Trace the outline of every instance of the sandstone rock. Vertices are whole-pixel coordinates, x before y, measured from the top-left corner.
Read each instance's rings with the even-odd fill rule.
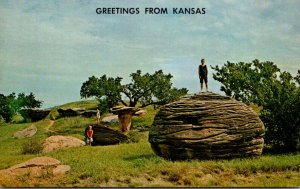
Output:
[[[188,95],[183,97],[178,101],[163,106],[157,114],[155,118],[149,134],[149,141],[153,150],[158,155],[170,159],[202,159],[233,158],[253,156],[257,156],[261,155],[264,141],[263,137],[265,132],[264,125],[254,111],[243,103],[227,97],[212,93],[200,93],[202,94]]]
[[[60,174],[64,174],[71,170],[70,166],[66,165],[61,165],[61,163],[59,160],[49,157],[37,157],[31,159],[27,161],[13,166],[7,169],[1,170],[0,171],[0,177],[3,178],[10,178],[10,179],[17,176],[21,176],[27,174],[29,174],[29,176],[36,177],[40,177],[43,175],[48,174],[53,175]]]
[[[56,175],[60,175],[65,174],[71,170],[71,167],[68,165],[58,165],[57,167],[53,169],[53,174]]]
[[[30,109],[22,109],[21,111],[20,109],[20,114],[25,118],[30,118],[32,122],[33,121],[38,121],[44,119],[49,114],[51,110],[46,110]]]
[[[17,131],[14,135],[14,137],[19,139],[24,138],[31,137],[36,134],[37,130],[37,127],[33,125],[31,125],[31,126],[21,131]]]
[[[43,153],[46,153],[60,149],[62,149],[71,147],[75,147],[84,146],[85,144],[85,142],[77,138],[69,136],[62,136],[58,135],[56,136],[52,136],[48,137],[44,143],[43,144]]]
[[[103,125],[92,125],[93,127],[94,133],[93,137],[94,141],[93,144],[96,145],[111,145],[118,144],[120,143],[128,140],[128,137],[120,132],[121,131],[115,130],[113,129]],[[88,128],[87,126],[86,131]]]
[[[64,109],[61,109],[61,108],[57,110],[59,114],[58,118],[65,117],[69,117],[80,116],[89,117],[96,116],[97,111],[95,110],[88,110],[81,108]]]
[[[141,110],[140,108],[130,107],[121,106],[117,106],[110,109],[111,112],[118,115],[118,117],[120,129],[123,134],[127,134],[129,131],[132,124],[132,117],[137,111]]]
[[[119,122],[118,117],[118,115],[111,115],[113,116],[108,116],[103,118],[101,121],[101,122],[106,123],[115,122]]]
[[[134,116],[142,116],[147,114],[147,111],[142,109],[143,110],[140,110],[134,113]]]

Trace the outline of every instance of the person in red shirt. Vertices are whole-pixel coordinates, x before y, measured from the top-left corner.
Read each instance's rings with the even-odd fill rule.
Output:
[[[86,135],[87,133],[87,144],[91,146],[91,144],[93,141],[93,133],[92,126],[90,125],[88,130],[87,131]]]

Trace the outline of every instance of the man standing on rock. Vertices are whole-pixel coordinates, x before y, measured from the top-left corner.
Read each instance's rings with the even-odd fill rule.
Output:
[[[201,63],[198,68],[198,73],[201,85],[201,93],[203,90],[203,81],[205,82],[206,88],[206,93],[208,90],[208,79],[207,81],[208,75],[208,70],[206,65],[205,64],[205,59],[201,59]]]

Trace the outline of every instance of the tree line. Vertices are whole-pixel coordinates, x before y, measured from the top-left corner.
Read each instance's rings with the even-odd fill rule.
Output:
[[[17,95],[14,93],[12,93],[6,96],[4,94],[0,94],[0,118],[4,119],[6,121],[4,122],[9,122],[12,120],[13,116],[17,114],[22,108],[40,108],[42,104],[42,101],[36,99],[34,94],[32,93],[28,94],[30,95],[25,95],[25,93],[20,93]]]
[[[296,151],[300,149],[300,86],[300,69],[294,78],[289,72],[280,70],[277,65],[270,61],[262,62],[255,60],[248,63],[240,62],[236,63],[228,62],[221,66],[210,67],[217,72],[213,74],[213,78],[222,84],[220,90],[226,93],[226,95],[248,104],[256,104],[262,108],[259,115],[266,128],[265,142],[272,147],[272,149],[278,152],[285,152]]]

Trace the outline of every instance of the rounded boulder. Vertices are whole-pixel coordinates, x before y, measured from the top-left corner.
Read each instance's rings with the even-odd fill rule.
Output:
[[[149,133],[149,141],[154,152],[158,155],[167,159],[177,160],[196,159],[225,159],[247,157],[256,156],[260,156],[263,149],[265,128],[258,116],[251,108],[243,103],[227,97],[213,93],[200,93],[202,94],[188,95],[183,97],[177,101],[166,105],[162,107],[155,117]]]

